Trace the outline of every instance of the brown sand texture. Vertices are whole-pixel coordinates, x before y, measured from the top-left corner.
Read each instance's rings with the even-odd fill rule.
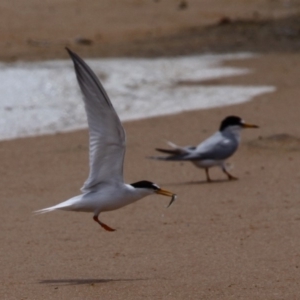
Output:
[[[213,1],[144,1],[140,0],[112,1],[37,1],[3,0],[0,5],[2,37],[0,51],[1,61],[35,60],[66,57],[63,47],[69,46],[83,57],[116,56],[148,56],[250,50],[261,54],[248,60],[227,62],[226,65],[251,68],[253,72],[247,75],[207,81],[201,84],[214,85],[271,85],[276,87],[276,92],[262,95],[245,104],[191,112],[124,123],[127,134],[127,149],[124,168],[126,183],[146,179],[178,194],[178,200],[167,210],[168,198],[157,196],[149,197],[125,208],[101,215],[103,220],[118,231],[112,233],[106,232],[93,222],[91,214],[62,212],[33,216],[34,210],[53,205],[77,194],[88,173],[88,131],[84,130],[68,133],[0,142],[0,196],[1,244],[0,299],[244,299],[300,299],[300,168],[300,102],[299,1],[243,0]],[[165,138],[181,145],[197,144],[216,130],[222,117],[233,114],[241,116],[248,122],[260,125],[260,129],[243,131],[240,149],[229,161],[234,167],[231,171],[240,180],[229,182],[219,169],[212,169],[211,175],[215,182],[206,184],[204,172],[187,163],[148,161],[144,156],[153,155],[155,147],[163,147]]]

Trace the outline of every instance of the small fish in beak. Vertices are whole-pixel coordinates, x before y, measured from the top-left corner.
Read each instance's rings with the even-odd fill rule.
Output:
[[[168,206],[166,207],[170,207],[172,203],[176,200],[177,196],[177,195],[173,193],[166,190],[160,189],[156,190],[155,192],[158,194],[170,197],[172,197],[170,202]]]

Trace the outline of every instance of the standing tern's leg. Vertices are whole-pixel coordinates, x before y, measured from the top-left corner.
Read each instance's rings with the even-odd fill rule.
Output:
[[[205,168],[207,182],[211,182],[212,181],[209,175],[209,169],[207,168]]]
[[[232,176],[234,175],[232,175],[227,171],[225,166],[223,164],[222,168],[223,172],[227,175],[229,180],[236,180],[239,178]]]
[[[98,219],[98,216],[93,216],[93,220],[99,224],[101,224],[99,225],[105,229],[105,230],[113,232],[111,231],[115,231],[116,230],[103,223]]]

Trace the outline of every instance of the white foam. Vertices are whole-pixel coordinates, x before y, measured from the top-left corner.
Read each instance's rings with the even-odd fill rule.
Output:
[[[207,55],[170,58],[148,59],[108,59],[86,60],[91,67],[100,78],[122,120],[129,120],[146,118],[152,116],[178,113],[184,111],[221,106],[245,102],[260,94],[275,91],[275,86],[209,86],[201,85],[201,81],[220,77],[245,74],[251,71],[247,69],[220,66],[221,62],[228,59],[243,59],[251,56],[251,54],[228,54],[226,55]],[[70,60],[29,63],[0,64],[0,140],[7,139],[68,131],[87,127],[86,118],[78,85],[75,76],[73,66]]]

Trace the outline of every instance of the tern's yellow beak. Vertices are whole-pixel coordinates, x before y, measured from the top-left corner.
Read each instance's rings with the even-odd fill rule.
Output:
[[[242,123],[242,127],[245,128],[259,128],[259,126],[252,124]]]
[[[154,191],[158,194],[170,197],[172,197],[172,198],[168,206],[169,207],[176,199],[177,195],[169,191],[161,189],[157,189],[159,190]]]

